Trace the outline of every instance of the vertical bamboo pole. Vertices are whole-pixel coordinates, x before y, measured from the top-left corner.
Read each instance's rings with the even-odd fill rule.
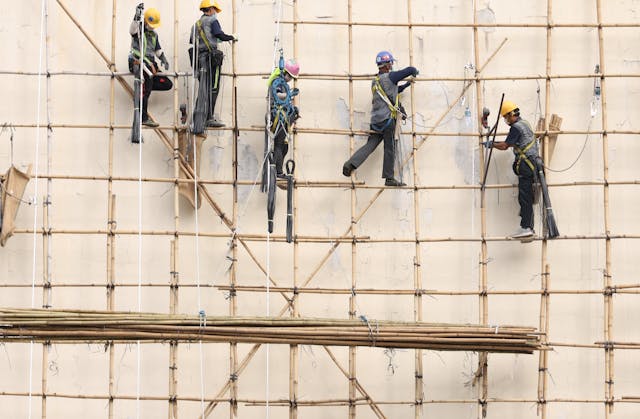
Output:
[[[543,333],[542,339],[545,344],[548,340],[548,306],[549,302],[548,287],[549,278],[548,251],[548,242],[545,238],[541,244],[541,288],[543,291],[540,298],[540,332]],[[544,125],[545,132],[548,128],[549,120],[551,81],[549,76],[552,69],[552,36],[553,32],[551,24],[553,21],[553,15],[552,0],[547,0],[547,21],[548,25],[546,31],[546,65],[545,69],[546,73],[545,90]],[[547,408],[546,399],[547,389],[546,385],[547,381],[547,351],[543,350],[539,352],[538,396],[538,403],[537,407],[538,413],[544,419],[547,417]],[[544,135],[543,140],[543,160],[546,165],[549,161],[548,147],[549,141],[548,135]],[[540,231],[544,231],[544,219],[541,215],[540,224],[541,222]]]
[[[348,413],[349,419],[354,419],[356,416],[356,406],[354,402],[356,398],[356,359],[357,347],[349,347],[349,404]],[[348,69],[349,75],[353,75],[353,35],[352,14],[353,0],[348,0],[348,36],[349,40],[348,59]],[[352,289],[356,289],[357,246],[354,240],[351,245],[352,256],[351,263],[351,279]],[[355,188],[351,188],[351,233],[354,237],[357,233],[357,225],[353,222],[356,216],[356,204],[357,196]],[[354,120],[354,114],[353,81],[350,77],[349,82],[349,117],[350,131],[353,132]],[[356,315],[356,296],[353,292],[349,299],[349,318],[354,319]],[[350,155],[353,154],[355,137],[353,134],[350,134]],[[354,175],[352,173],[352,180]]]
[[[289,398],[290,402],[289,413],[289,419],[298,419],[298,413],[297,400],[299,377],[299,345],[290,345],[290,351],[289,382]],[[296,239],[293,243],[293,285],[296,290],[298,286],[298,259],[299,245]],[[293,206],[294,238],[298,231],[297,216],[297,188],[293,188]],[[294,23],[292,28],[293,32],[293,56],[298,59],[298,24]],[[298,299],[298,295],[295,291],[292,295],[291,308],[291,317],[299,317]],[[293,137],[292,157],[295,162],[297,158],[297,148],[296,133],[294,130]],[[293,18],[294,22],[298,21],[298,4],[297,0],[293,0]],[[294,87],[297,87],[297,80],[293,79]],[[294,102],[300,101],[298,97],[295,97]]]
[[[238,108],[237,85],[238,79],[236,75],[237,66],[236,47],[235,43],[232,43],[232,64],[233,82],[232,103],[233,121],[234,127],[233,134],[232,157],[232,174],[234,182],[233,191],[233,212],[232,216],[233,230],[236,233],[238,226],[238,146],[239,137],[238,116]],[[238,417],[238,408],[237,404],[238,396],[238,350],[237,343],[230,343],[229,352],[229,360],[230,382],[229,390],[230,400],[230,406],[229,411],[230,419],[234,419]],[[230,271],[230,284],[232,288],[229,299],[229,313],[231,317],[237,315],[237,298],[233,287],[237,284],[237,276],[236,262],[238,257],[237,248],[237,241],[235,233],[230,241],[232,253],[232,263]],[[236,0],[232,1],[233,20],[232,25],[233,33],[237,33],[238,27],[236,8]]]
[[[487,269],[488,251],[486,239],[487,229],[486,189],[480,189],[480,198],[481,240],[479,279],[479,319],[482,325],[488,323]],[[479,352],[478,368],[475,376],[480,378],[480,384],[478,388],[478,417],[486,417],[486,411],[487,407],[486,402],[488,394],[488,380],[487,376],[488,368],[488,352]],[[480,56],[478,34],[478,27],[474,26],[473,31],[474,57],[474,65],[477,73],[481,65],[480,60]],[[480,83],[476,79],[475,83],[478,121],[481,117],[482,108],[482,91]],[[484,176],[485,165],[484,156],[484,148],[479,146],[479,153],[480,179]],[[477,24],[478,0],[473,0],[473,19],[474,25]],[[478,123],[479,143],[483,141],[482,130],[482,126]],[[498,108],[495,112],[499,112]]]
[[[418,190],[414,190],[414,210],[415,246],[413,277],[414,281],[414,289],[419,290],[423,289],[422,281],[421,258],[421,244],[419,240],[421,236],[420,213],[420,198]],[[415,402],[414,413],[415,419],[423,418],[424,383],[423,372],[423,351],[419,349],[414,351],[414,366],[415,370],[414,375],[415,379],[414,398]],[[412,17],[412,0],[407,0],[408,37],[409,45],[409,62],[412,67],[415,64],[414,59]],[[414,295],[414,321],[423,321],[423,298],[422,293],[416,292]],[[419,185],[418,170],[418,164],[417,153],[412,153],[413,177],[413,185]],[[411,117],[412,145],[413,150],[417,150],[417,141],[415,119]],[[416,111],[414,98],[415,88],[413,83],[410,88],[411,100],[411,116],[414,116]]]
[[[50,212],[52,181],[50,176],[52,167],[52,158],[53,154],[52,145],[52,130],[47,128],[47,187],[46,196],[43,203],[43,298],[42,308],[46,309],[50,308],[52,299],[51,276],[51,267],[52,255],[51,251],[52,237],[51,233]],[[44,4],[45,46],[45,59],[47,76],[46,81],[46,103],[47,125],[51,125],[51,116],[50,112],[51,100],[51,82],[49,57],[51,49],[49,31],[49,6],[47,0]],[[46,419],[47,413],[47,409],[48,369],[48,356],[51,346],[49,342],[43,343],[42,354],[41,390],[42,394],[41,401],[41,415],[42,419]]]
[[[608,419],[613,412],[614,402],[614,348],[607,343],[612,342],[613,330],[613,302],[611,272],[611,240],[609,236],[610,232],[609,187],[608,182],[609,176],[607,107],[606,99],[607,95],[605,74],[606,74],[604,51],[604,44],[602,22],[602,0],[597,0],[598,41],[599,47],[599,62],[601,74],[601,120],[602,126],[603,178],[604,182],[603,191],[604,221],[604,227],[606,236],[605,243],[605,267],[603,275],[604,291],[604,318],[605,362],[605,418]]]
[[[169,389],[169,400],[168,419],[178,419],[177,389],[177,357],[178,345],[177,341],[170,341]],[[171,247],[170,250],[170,313],[175,315],[178,311],[178,305],[179,301],[178,296],[179,279],[177,271],[177,262],[176,258],[177,252],[177,241],[175,239],[170,242]]]
[[[178,419],[178,413],[177,394],[178,390],[178,376],[177,372],[178,364],[178,341],[171,341],[169,348],[169,384],[168,419]],[[178,312],[179,304],[179,265],[178,260],[179,252],[179,235],[176,233],[170,243],[170,312],[173,314]],[[173,68],[178,72],[178,54],[182,51],[178,47],[179,21],[178,4],[178,0],[173,0],[174,23],[173,30]],[[179,136],[176,128],[173,132],[173,175],[176,179],[180,177]],[[173,191],[174,230],[179,232],[180,222],[180,215],[179,204],[180,200],[179,185],[176,181]],[[173,103],[174,101],[174,126],[178,127],[178,119],[177,110],[179,106],[179,79],[175,75],[174,80]]]
[[[113,163],[114,131],[113,126],[115,122],[115,77],[110,77],[109,122],[110,125],[108,143],[108,169],[109,179],[107,183],[107,211],[108,215],[107,226],[109,233],[107,237],[107,249],[106,253],[107,261],[107,283],[106,287],[107,309],[114,310],[115,306],[115,235],[116,223],[116,197],[113,193]],[[114,419],[114,414],[115,378],[115,347],[113,341],[107,343],[109,351],[109,367],[108,388],[109,392],[108,409],[108,419]],[[116,16],[117,8],[117,0],[112,0],[111,35],[111,51],[109,67],[110,71],[115,71]]]
[[[541,338],[541,343],[543,347],[548,343],[549,325],[549,298],[550,275],[549,266],[547,263],[541,276],[541,290],[542,290],[540,303],[539,330],[542,333]],[[547,376],[548,378],[547,367],[548,363],[547,350],[539,350],[539,357],[538,380],[538,400],[537,413],[542,419],[546,419],[547,415],[547,405],[546,401],[547,391]]]

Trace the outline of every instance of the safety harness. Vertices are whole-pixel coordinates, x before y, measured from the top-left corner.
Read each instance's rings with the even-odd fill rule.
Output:
[[[142,49],[143,53],[138,49],[132,47],[131,52],[134,58],[138,60],[142,59],[150,68],[155,68],[154,62],[146,56],[147,47],[150,43],[151,47],[155,50],[157,43],[158,36],[154,31],[146,31],[145,29],[142,39]],[[149,37],[149,39],[146,38]]]
[[[529,143],[522,149],[514,145],[513,147],[517,154],[516,162],[515,163],[516,173],[519,174],[519,170],[520,164],[523,161],[528,165],[534,174],[536,171],[534,165],[529,158],[525,154],[535,143],[535,139],[534,137],[530,143]],[[523,120],[527,125],[531,129],[530,125],[527,121]]]
[[[275,133],[279,124],[281,123],[288,135],[291,123],[291,116],[295,113],[291,98],[291,90],[282,73],[274,79],[271,85],[271,94],[273,101],[273,107],[271,111],[272,117],[271,132]],[[277,94],[279,89],[283,89],[286,94],[285,99],[280,99]]]
[[[198,30],[201,38],[204,42],[209,52],[210,52],[214,49],[208,39],[203,29],[201,20],[200,18],[197,22],[197,24]]]
[[[390,99],[382,87],[379,76],[376,77],[372,86],[372,90],[373,94],[378,94],[383,101],[387,104],[391,113],[391,118],[388,120],[383,129],[387,127],[390,123],[390,119],[397,119],[397,114],[399,110],[399,95],[396,95],[395,102],[396,103],[392,103]]]

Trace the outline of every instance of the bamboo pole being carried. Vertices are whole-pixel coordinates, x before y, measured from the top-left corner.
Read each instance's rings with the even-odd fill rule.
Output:
[[[458,351],[481,351],[511,353],[532,353],[540,348],[539,337],[534,328],[515,326],[482,326],[478,325],[388,321],[384,320],[359,320],[265,317],[207,317],[179,314],[67,310],[20,309],[2,308],[0,312],[0,341],[7,342],[31,340],[40,341],[64,341],[69,339],[96,342],[113,340],[124,341],[144,341],[151,340],[297,344],[340,346],[359,346],[424,349]]]

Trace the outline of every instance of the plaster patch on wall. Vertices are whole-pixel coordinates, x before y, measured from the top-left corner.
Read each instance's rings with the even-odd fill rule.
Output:
[[[336,112],[338,116],[338,120],[341,128],[345,129],[349,129],[349,108],[345,98],[339,97],[336,102]],[[353,128],[356,129],[369,130],[369,120],[367,112],[354,109],[353,114],[353,121],[354,119]]]
[[[254,180],[257,178],[259,169],[259,161],[249,144],[244,144],[239,148],[238,169],[238,180]],[[252,187],[251,185],[240,185],[238,188],[238,197],[239,201],[245,201]]]
[[[216,140],[216,144],[209,148],[209,167],[211,171],[214,175],[217,175],[220,169],[220,165],[223,157],[224,149]]]

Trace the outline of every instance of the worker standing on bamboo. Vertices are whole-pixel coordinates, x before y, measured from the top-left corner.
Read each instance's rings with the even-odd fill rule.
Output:
[[[502,151],[512,148],[515,156],[514,162],[512,167],[514,172],[518,177],[518,200],[520,207],[520,227],[511,237],[517,239],[525,239],[534,237],[534,216],[533,212],[534,192],[533,188],[538,158],[538,146],[532,129],[529,123],[520,117],[520,111],[517,105],[510,101],[504,101],[500,110],[500,114],[511,128],[504,142],[486,142],[485,146],[495,148]]]
[[[223,41],[237,41],[236,37],[224,33],[217,18],[217,14],[222,10],[217,0],[202,0],[199,7],[203,14],[193,27],[191,33],[190,42],[192,46],[190,50],[191,62],[195,72],[195,76],[199,81],[198,91],[195,108],[193,115],[194,122],[193,131],[197,134],[203,134],[205,126],[212,127],[224,127],[223,123],[215,119],[214,112],[220,85],[220,75],[224,54],[218,48],[218,42]]]
[[[398,83],[408,77],[418,75],[418,70],[414,67],[410,66],[398,71],[392,71],[395,60],[391,53],[387,51],[382,51],[376,55],[376,63],[380,72],[372,82],[372,91],[373,95],[370,128],[374,132],[368,137],[368,141],[349,158],[343,165],[343,175],[347,177],[364,162],[380,143],[384,141],[384,151],[382,177],[386,179],[385,186],[406,186],[394,177],[394,162],[395,158],[394,139],[397,117],[402,113],[399,101],[399,94],[410,85],[410,81],[399,86]]]
[[[155,29],[160,26],[160,12],[154,8],[150,8],[144,11],[144,21],[143,26],[140,21],[144,8],[144,3],[140,3],[136,8],[134,19],[130,26],[129,32],[132,38],[130,54],[128,59],[129,69],[136,77],[135,85],[134,104],[139,100],[140,71],[142,66],[144,81],[142,88],[142,104],[140,112],[143,126],[157,127],[159,124],[149,119],[147,114],[149,98],[153,90],[170,90],[173,83],[167,78],[158,74],[157,57],[168,72],[169,63],[160,45],[159,39]]]

